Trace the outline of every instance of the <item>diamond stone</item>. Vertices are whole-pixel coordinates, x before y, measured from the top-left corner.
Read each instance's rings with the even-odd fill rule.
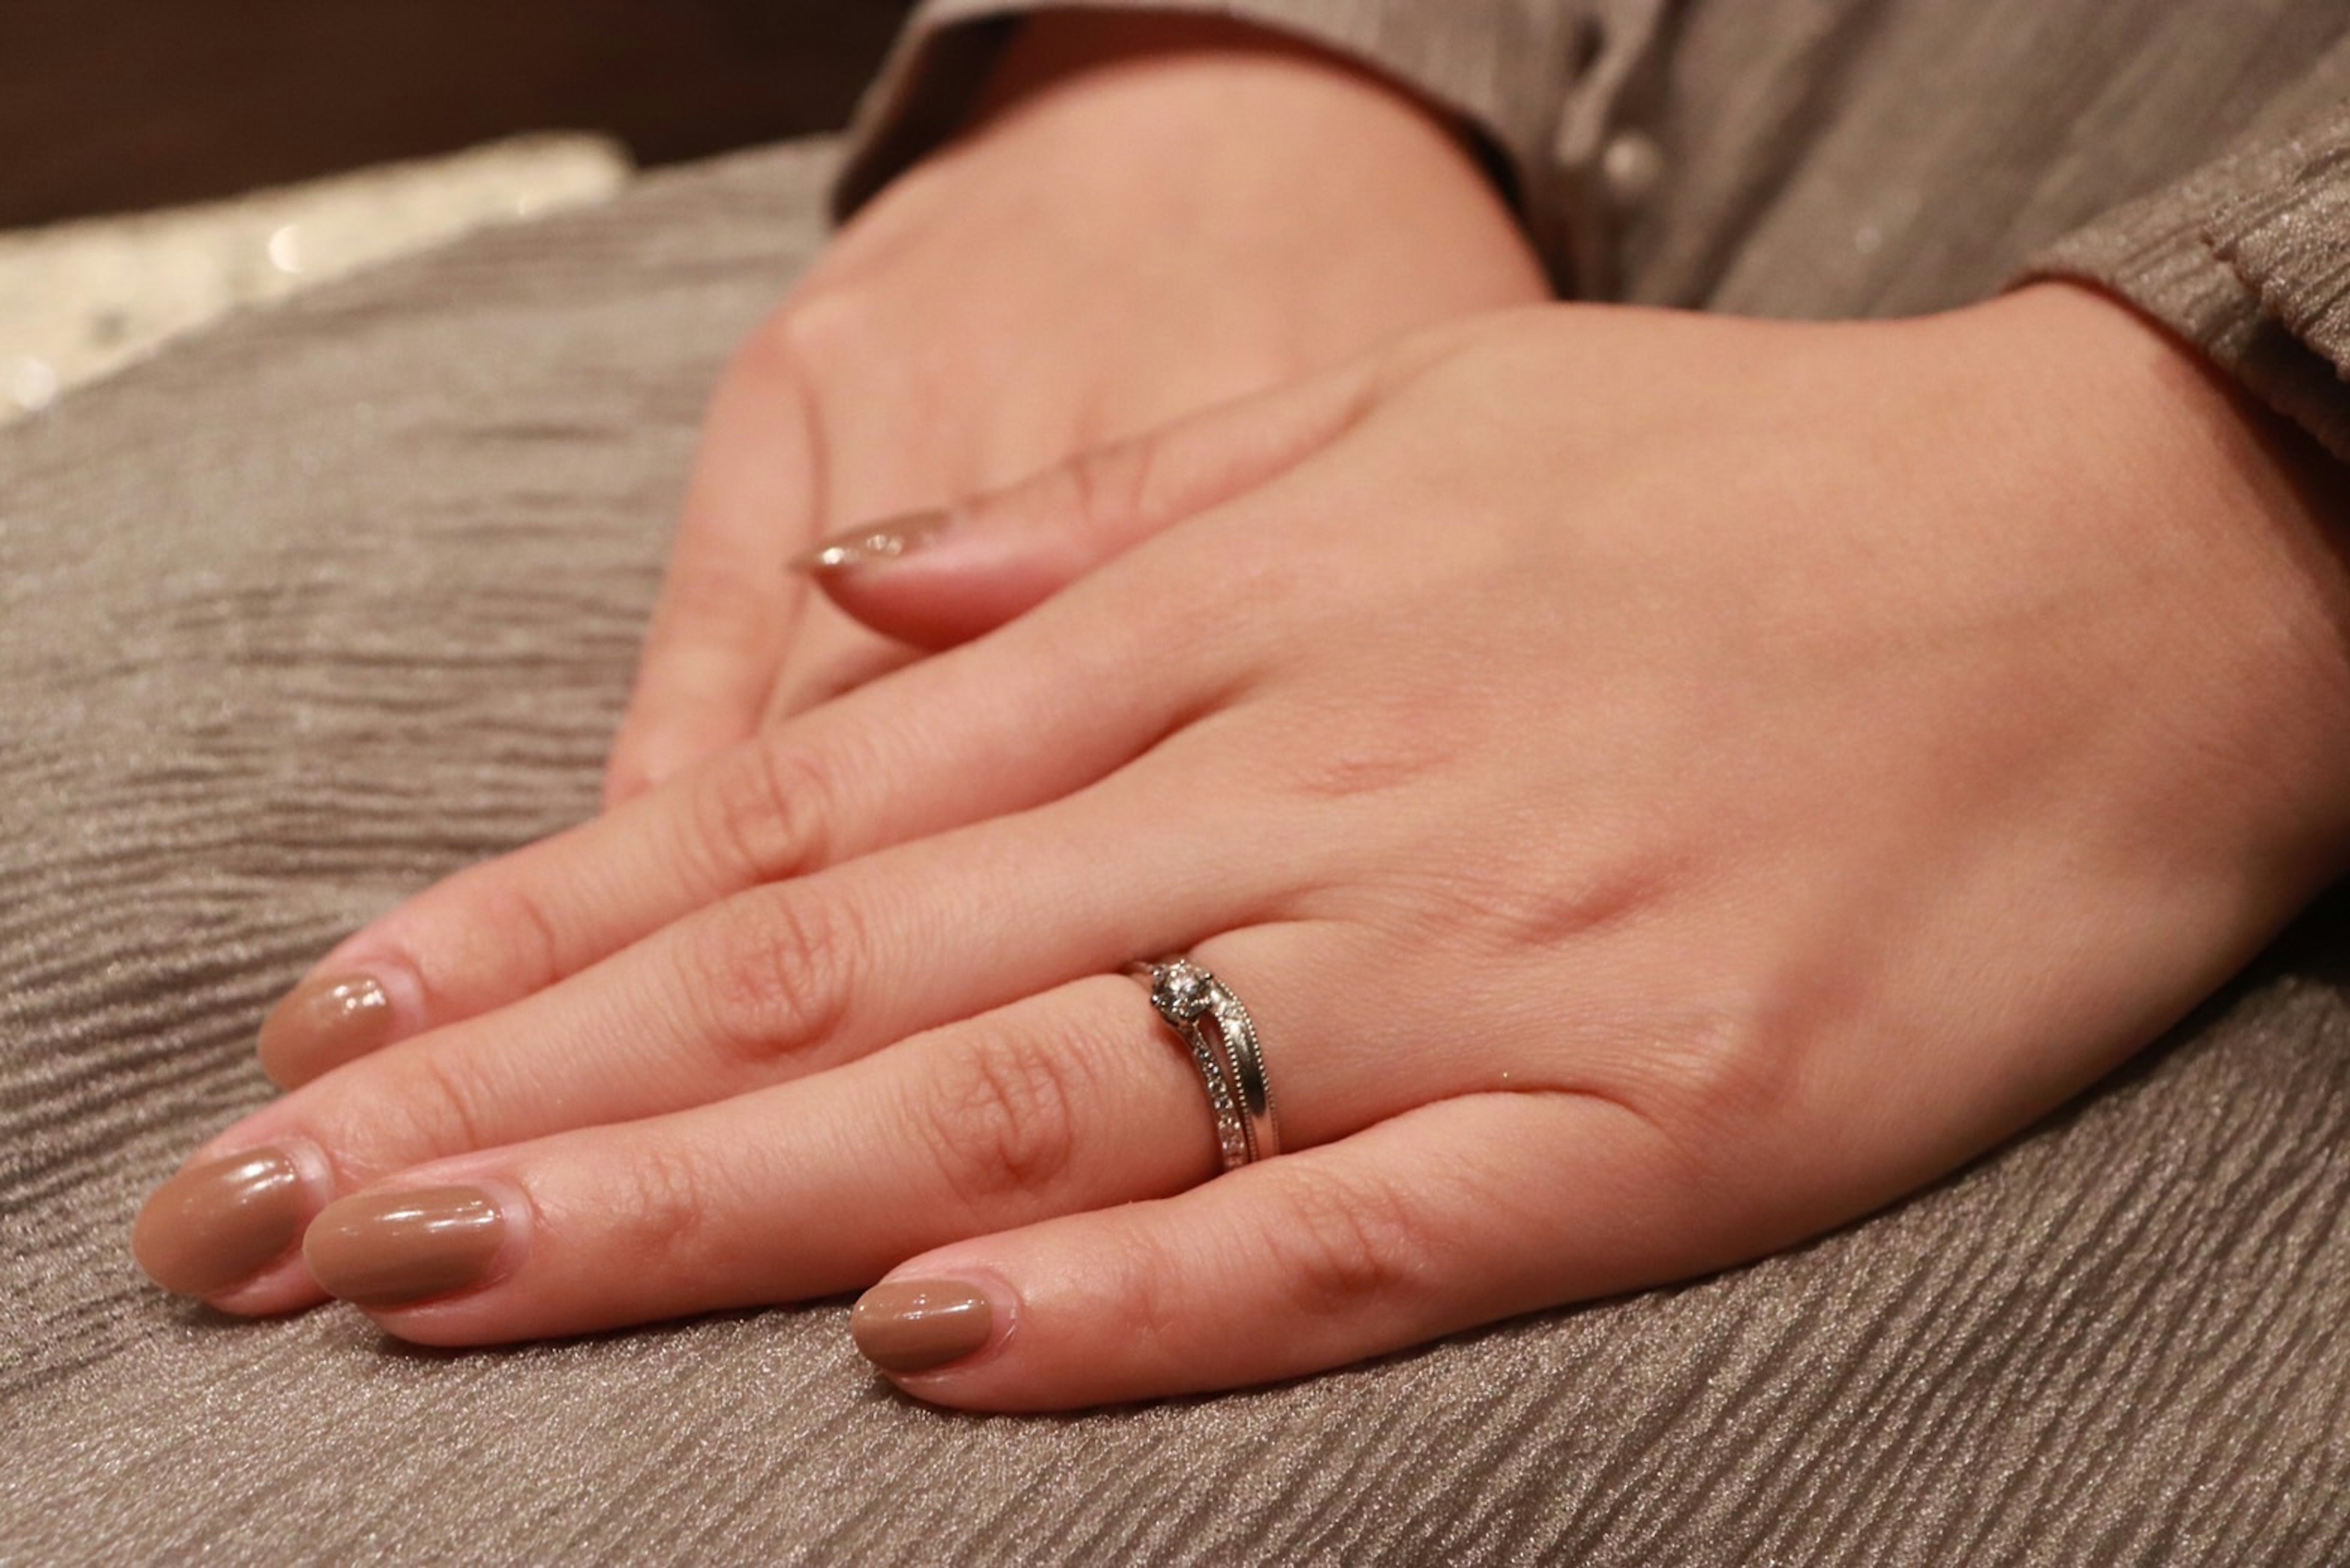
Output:
[[[1187,1022],[1202,1016],[1211,1008],[1210,977],[1206,971],[1191,963],[1180,961],[1162,967],[1154,978],[1154,1002],[1164,1012]]]

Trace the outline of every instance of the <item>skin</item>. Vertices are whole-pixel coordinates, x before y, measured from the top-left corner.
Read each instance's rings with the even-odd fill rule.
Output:
[[[825,535],[893,514],[941,505],[1193,410],[1327,367],[1404,331],[1547,296],[1541,266],[1455,129],[1422,105],[1353,67],[1267,33],[1217,19],[1047,13],[1024,29],[1002,63],[971,130],[893,182],[858,214],[739,354],[716,394],[636,689],[608,764],[608,799],[623,802],[722,747],[910,657],[833,611],[783,565]]]
[[[286,1147],[327,1196],[472,1184],[504,1206],[504,1241],[484,1283],[371,1316],[395,1335],[434,1345],[489,1344],[835,1293],[882,1278],[966,1282],[990,1301],[993,1334],[975,1356],[900,1382],[922,1399],[975,1409],[1066,1408],[1312,1373],[1515,1313],[1682,1278],[1757,1257],[1884,1206],[2028,1125],[2145,1044],[2230,973],[2345,864],[2350,832],[2350,585],[2328,529],[2344,498],[2159,333],[2105,297],[2054,285],[1918,321],[1814,326],[1550,304],[1445,326],[976,499],[931,550],[829,584],[841,605],[882,625],[953,643],[960,594],[1003,606],[1004,624],[754,735],[588,825],[442,884],[359,934],[328,962],[398,975],[418,1011],[400,1042],[297,1088],[199,1153]],[[1219,1179],[1199,1082],[1118,963],[1190,949],[1246,997],[1263,1033],[1291,1153]],[[235,1312],[283,1312],[319,1299],[298,1257],[214,1299]]]

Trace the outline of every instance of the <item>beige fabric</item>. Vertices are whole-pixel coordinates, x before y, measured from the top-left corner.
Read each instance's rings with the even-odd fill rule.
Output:
[[[2035,258],[2034,272],[2100,282],[2134,300],[2313,434],[2336,456],[2350,457],[2350,99],[2345,96],[2279,138],[2258,140],[2158,195],[2133,202]],[[2334,48],[2324,74],[2350,93],[2350,47]]]
[[[899,1402],[861,1368],[836,1303],[499,1353],[442,1356],[392,1348],[341,1310],[262,1326],[228,1324],[141,1284],[122,1245],[139,1195],[203,1134],[267,1095],[249,1052],[259,1012],[335,937],[438,875],[589,813],[706,391],[724,355],[816,248],[831,151],[802,147],[650,182],[610,208],[472,241],[207,335],[0,437],[0,1560],[38,1562],[1570,1563],[1601,1564],[2345,1562],[2350,1540],[2350,912],[2330,907],[2137,1068],[1952,1181],[1816,1245],[1691,1287],[1528,1319],[1333,1376],[1222,1398],[1045,1421],[949,1418]],[[1828,57],[1912,58],[1898,16],[1841,35],[1825,3],[1814,33],[1762,36],[1726,6],[1690,17],[1648,124],[1675,156],[1653,206],[1610,234],[1629,292],[1794,314],[1865,313],[1993,286],[2030,244],[2178,175],[2269,100],[2240,67],[2218,88],[2158,50],[2136,84],[2151,151],[2059,138],[2052,166],[1990,164],[1894,136],[1874,154],[1901,174],[1898,204],[1868,178],[1867,130],[1899,123],[1893,89],[1803,93],[1789,72]],[[2004,114],[1992,88],[2009,51],[1943,39],[1950,69],[1904,89],[1918,124]],[[2147,7],[2093,0],[2135,49]],[[1698,149],[1746,159],[1731,186],[1710,184]],[[1708,101],[1690,73],[1710,57],[1737,94]],[[1735,148],[1739,125],[1773,126],[1778,140]]]
[[[2251,181],[2206,226],[2210,244],[2282,325],[2335,367],[2350,366],[2350,96],[2269,151],[2267,178]],[[2350,78],[2350,61],[2338,50],[2334,60]]]
[[[1226,12],[1347,51],[1470,119],[1506,157],[1533,234],[1565,293],[1767,315],[1880,315],[1939,309],[1984,296],[2023,276],[2070,275],[2112,287],[2196,344],[2341,457],[2350,452],[2350,5],[2316,0],[1074,0],[1091,8]],[[842,204],[851,207],[954,127],[1018,13],[1072,0],[928,0],[866,103]]]

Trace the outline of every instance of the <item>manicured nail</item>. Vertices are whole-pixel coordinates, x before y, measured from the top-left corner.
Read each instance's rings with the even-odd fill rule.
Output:
[[[494,1262],[504,1239],[505,1219],[490,1194],[471,1186],[355,1194],[328,1206],[311,1225],[304,1241],[304,1257],[317,1283],[333,1296],[364,1306],[402,1305],[452,1293],[482,1282]]]
[[[175,1293],[202,1298],[224,1294],[289,1252],[300,1237],[307,1202],[300,1171],[291,1158],[276,1148],[262,1147],[244,1151],[182,1172],[159,1187],[148,1199],[134,1226],[131,1249],[139,1264],[157,1283]]]
[[[931,1370],[964,1358],[985,1345],[992,1333],[992,1311],[987,1297],[970,1285],[953,1281],[916,1280],[883,1282],[864,1293],[852,1312],[852,1334],[858,1350],[883,1372],[904,1375]]]
[[[952,522],[952,514],[943,509],[913,513],[861,526],[830,537],[792,562],[793,569],[806,573],[827,573],[876,565],[903,557],[935,542]]]
[[[265,1073],[280,1084],[300,1083],[369,1054],[388,1043],[394,1024],[391,997],[378,978],[363,974],[319,975],[305,981],[274,1008],[261,1028],[258,1049]]]

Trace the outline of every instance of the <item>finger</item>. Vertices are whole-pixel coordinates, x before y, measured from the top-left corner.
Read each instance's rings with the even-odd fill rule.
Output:
[[[924,650],[879,636],[851,619],[818,594],[802,602],[795,632],[762,705],[761,725],[775,726],[920,659]]]
[[[806,385],[774,334],[762,332],[731,368],[712,401],[662,587],[641,653],[637,680],[607,765],[606,803],[621,804],[753,732],[806,593],[783,567],[817,524],[822,469]]]
[[[1099,447],[1014,486],[936,512],[876,524],[837,536],[798,561],[841,609],[885,636],[924,648],[952,646],[1003,625],[1101,564],[1169,526],[1267,484],[1332,443],[1362,416],[1378,385],[1372,363],[1365,360],[1286,388],[1230,402],[1146,434]]]
[[[1097,975],[811,1077],[673,1116],[585,1131],[414,1169],[325,1211],[305,1248],[317,1278],[404,1337],[434,1344],[471,1344],[573,1333],[690,1313],[830,1294],[870,1282],[900,1258],[942,1242],[1067,1212],[1180,1191],[1216,1168],[1213,1126],[1194,1069],[1131,979]],[[400,1207],[442,1210],[460,1235],[439,1254],[422,1222],[397,1219]],[[386,1196],[453,1189],[470,1191],[423,1199]],[[1326,1130],[1311,1113],[1300,1123],[1305,1137]]]
[[[315,1285],[391,1312],[387,1326],[429,1343],[483,1343],[830,1293],[871,1281],[908,1252],[1054,1215],[1180,1190],[1215,1165],[1215,1119],[1187,1054],[1128,977],[1094,975],[814,1075],[666,1116],[570,1132],[412,1167],[318,1213],[307,1252],[211,1299],[232,1312],[280,1312],[315,1298]],[[1283,1136],[1306,1148],[1443,1091],[1443,1066],[1414,1062],[1367,1073],[1300,1047],[1282,1054],[1283,1087],[1298,1096],[1283,1117]],[[1327,950],[1327,925],[1298,924],[1247,930],[1207,946],[1252,973],[1284,950]],[[384,1193],[434,1192],[440,1220],[403,1220],[382,1212]],[[423,1255],[418,1284],[368,1283],[413,1253]],[[284,1160],[297,1167],[316,1145],[297,1145]],[[1273,1027],[1289,1027],[1277,993]]]
[[[484,1282],[520,1281],[494,1302],[394,1325],[398,1332],[444,1343],[554,1333],[756,1301],[788,1300],[870,1282],[896,1259],[936,1243],[1088,1206],[1177,1190],[1214,1165],[1213,1116],[1186,1051],[1151,1010],[1143,987],[1126,977],[1096,974],[825,1071],[674,1115],[563,1134],[403,1169],[376,1191],[473,1185],[505,1227],[533,1231],[524,1252],[481,1260]],[[1284,1132],[1304,1144],[1338,1136],[1429,1093],[1419,1067],[1379,1074],[1327,1069],[1317,1053],[1285,1056],[1284,1085],[1301,1096]],[[1326,949],[1319,923],[1253,929],[1207,945],[1247,971],[1285,949]],[[301,1304],[302,1263],[291,1260],[248,1287],[212,1297],[229,1310],[261,1313]],[[346,1200],[317,1219],[326,1228],[369,1211]],[[675,1236],[696,1249],[650,1259],[642,1251]],[[349,1279],[312,1257],[322,1283],[350,1290]]]
[[[688,774],[598,819],[442,882],[341,943],[274,1012],[261,1033],[262,1062],[276,1081],[291,1087],[394,1041],[497,1007],[567,976],[684,915],[744,888],[816,871],[883,846],[1048,802],[1106,775],[1168,733],[1226,679],[1212,650],[1201,649],[1178,668],[1158,656],[1158,634],[1140,618],[1095,617],[1079,628],[1025,624],[1017,634],[910,668],[710,759]]]
[[[1173,1198],[1048,1219],[1026,1229],[957,1243],[904,1263],[858,1303],[858,1338],[906,1391],[930,1402],[985,1411],[1063,1409],[1250,1385],[1328,1369],[1558,1302],[1609,1294],[1730,1262],[1721,1226],[1700,1213],[1670,1147],[1652,1125],[1616,1102],[1583,1095],[1495,1093],[1429,1104],[1329,1146],[1255,1164]],[[942,1310],[960,1316],[960,1335],[920,1328]]]
[[[910,843],[798,882],[754,890],[665,929],[585,974],[494,1013],[410,1041],[313,1083],[229,1128],[193,1157],[194,1168],[234,1155],[299,1173],[280,1197],[310,1214],[336,1196],[421,1162],[586,1127],[638,1119],[729,1098],[853,1060],[891,1042],[1122,964],[1220,922],[1232,907],[1266,904],[1296,877],[1294,829],[1211,832],[1213,804],[1128,774],[1052,807]],[[235,1311],[282,1312],[316,1297],[296,1268],[231,1292]],[[234,1269],[165,1265],[163,1278],[216,1294],[244,1280]]]

